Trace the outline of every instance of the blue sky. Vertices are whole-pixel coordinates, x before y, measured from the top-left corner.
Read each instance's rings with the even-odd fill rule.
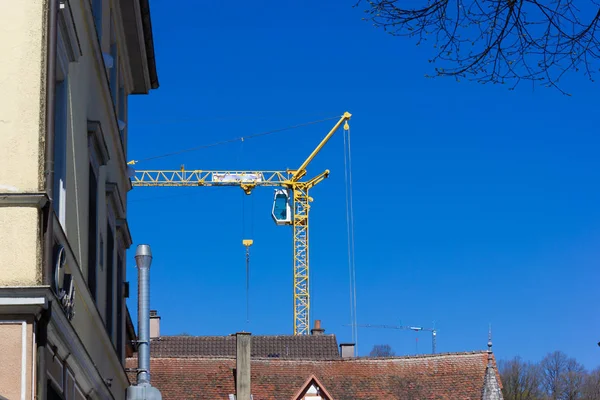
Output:
[[[394,38],[364,22],[353,1],[310,1],[201,2],[180,0],[176,5],[163,1],[151,2],[160,89],[147,96],[130,97],[129,159],[139,159],[351,112],[358,311],[358,323],[437,326],[439,352],[485,349],[489,322],[493,325],[495,353],[499,359],[518,355],[533,361],[558,348],[592,368],[598,366],[600,331],[598,300],[600,237],[599,141],[595,124],[597,84],[572,75],[563,84],[574,96],[566,97],[553,90],[523,85],[513,92],[500,85],[484,85],[445,78],[427,79],[433,49],[402,38]],[[129,193],[129,218],[134,244],[128,254],[128,276],[135,288],[135,244],[150,243],[154,253],[151,306],[162,315],[162,334],[224,335],[244,330],[257,334],[289,334],[292,330],[292,253],[291,228],[275,226],[270,217],[273,189],[263,188],[246,198],[238,188],[136,188]],[[351,340],[349,300],[344,193],[343,139],[340,131],[308,168],[311,176],[330,168],[330,178],[311,191],[315,200],[311,210],[311,319],[321,319],[327,333],[336,333],[340,342]],[[331,121],[269,136],[141,163],[137,169],[178,169],[182,163],[189,169],[283,169],[297,167],[332,126]],[[430,352],[430,336],[404,331],[360,329],[359,352],[366,355],[374,344],[389,343],[398,354]],[[255,242],[251,254],[250,317],[246,322],[245,262],[242,238],[251,234]],[[135,319],[136,289],[128,304]]]

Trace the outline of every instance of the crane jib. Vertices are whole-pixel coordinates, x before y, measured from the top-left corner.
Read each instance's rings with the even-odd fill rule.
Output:
[[[305,181],[301,180],[308,174],[306,168],[338,129],[343,126],[344,130],[349,131],[348,122],[352,115],[346,111],[338,121],[301,165],[297,170],[273,171],[224,171],[186,170],[183,166],[178,170],[136,170],[132,167],[138,163],[133,160],[127,163],[128,173],[130,174],[132,187],[180,187],[239,186],[246,194],[250,194],[254,188],[259,186],[277,187],[273,200],[272,217],[277,225],[293,225],[294,257],[293,261],[294,271],[294,318],[293,331],[294,335],[308,335],[310,329],[309,264],[308,253],[308,215],[312,198],[307,194],[310,189],[328,177],[329,169]]]

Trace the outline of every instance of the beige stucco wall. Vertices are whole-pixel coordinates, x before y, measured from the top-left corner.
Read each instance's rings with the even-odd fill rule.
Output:
[[[43,51],[45,47],[44,24],[44,0],[29,0],[20,2],[0,1],[0,77],[0,193],[13,192],[37,192],[40,186],[40,166],[41,132],[40,123],[43,119],[42,101],[43,97],[42,82],[44,66]],[[0,264],[1,268],[0,285],[30,285],[39,283],[38,274],[39,247],[37,243],[38,237],[38,212],[32,208],[0,208]]]
[[[0,52],[1,58],[0,69],[0,157],[2,168],[0,168],[0,192],[12,191],[33,192],[39,190],[40,154],[40,119],[42,115],[41,105],[43,68],[43,51],[45,47],[44,22],[44,0],[28,0],[26,1],[0,1]]]
[[[0,286],[32,286],[40,283],[41,279],[39,266],[40,250],[38,215],[39,211],[35,208],[29,207],[0,207],[0,253]]]
[[[0,319],[0,342],[2,345],[2,350],[0,353],[0,397],[11,399],[20,399],[23,391],[25,398],[31,398],[33,367],[33,356],[32,325],[30,321],[22,321],[14,320],[8,321]],[[23,324],[25,324],[25,331],[23,331]]]

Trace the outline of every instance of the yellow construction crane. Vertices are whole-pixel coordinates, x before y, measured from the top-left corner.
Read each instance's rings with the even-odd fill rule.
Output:
[[[349,129],[350,113],[345,112],[334,126],[298,169],[282,171],[223,171],[187,170],[182,166],[180,170],[136,170],[132,177],[132,185],[140,187],[173,186],[180,187],[203,186],[240,186],[248,196],[256,186],[279,187],[275,190],[272,211],[272,217],[277,225],[283,226],[293,225],[293,292],[294,312],[293,335],[305,335],[309,333],[310,326],[309,267],[309,242],[308,237],[310,204],[313,200],[309,195],[309,190],[329,176],[329,169],[308,180],[301,180],[307,173],[306,168],[343,123],[345,131]],[[244,241],[244,245],[248,249],[252,242]],[[137,161],[129,161],[128,165],[135,165]]]

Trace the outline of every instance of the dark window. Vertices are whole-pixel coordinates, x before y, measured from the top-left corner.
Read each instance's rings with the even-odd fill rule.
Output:
[[[55,132],[54,155],[54,203],[53,201],[54,210],[62,226],[65,230],[66,199],[67,147],[68,102],[67,78],[56,82],[55,105]]]
[[[51,381],[48,381],[47,386],[47,400],[63,400],[63,397],[55,390],[53,385],[52,385]]]
[[[114,298],[114,273],[113,269],[114,249],[114,235],[110,225],[107,222],[107,242],[106,246],[107,248],[106,271],[107,275],[106,298],[106,329],[112,340],[113,322],[114,316],[113,312]]]
[[[117,314],[117,353],[122,363],[123,361],[123,356],[124,352],[123,345],[124,334],[123,327],[123,304],[124,296],[123,292],[124,278],[123,264],[121,255],[119,254],[117,258],[117,302],[116,300],[117,311],[116,316]]]
[[[88,287],[95,302],[96,300],[96,285],[97,263],[97,179],[91,164],[89,170],[89,196],[88,203],[89,207],[88,220]]]

